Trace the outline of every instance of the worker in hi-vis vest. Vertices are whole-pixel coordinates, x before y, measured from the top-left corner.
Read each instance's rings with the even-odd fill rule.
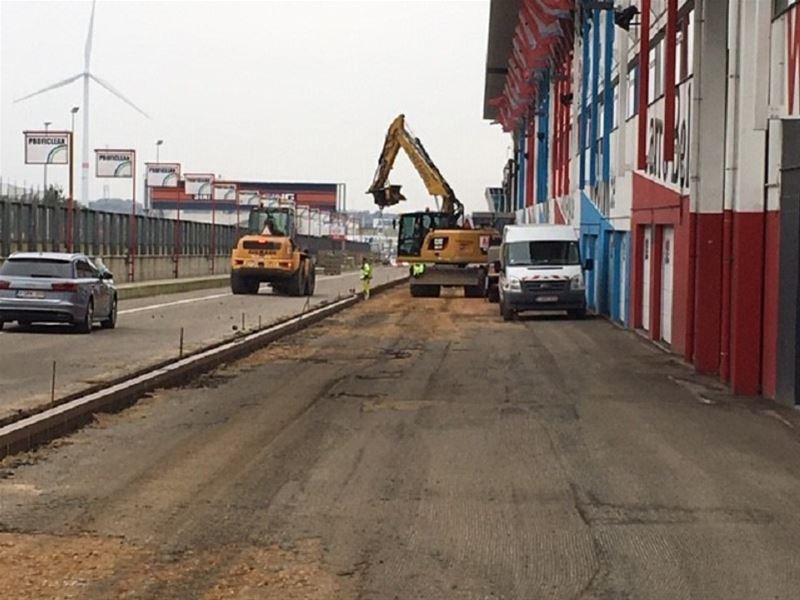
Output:
[[[414,278],[418,278],[424,273],[425,269],[425,265],[421,263],[414,263],[411,268],[411,273]]]
[[[372,268],[367,258],[363,256],[362,263],[360,273],[360,278],[362,282],[362,287],[364,299],[369,299],[370,293],[370,285],[372,277]]]

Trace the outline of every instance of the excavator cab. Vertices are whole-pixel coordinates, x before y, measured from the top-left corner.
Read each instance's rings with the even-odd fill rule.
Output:
[[[421,256],[425,239],[429,232],[439,229],[448,229],[453,227],[451,215],[440,212],[426,212],[403,213],[400,218],[398,236],[398,257],[407,257],[412,258]]]

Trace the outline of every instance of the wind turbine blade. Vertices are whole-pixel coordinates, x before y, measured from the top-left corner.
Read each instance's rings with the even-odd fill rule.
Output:
[[[131,101],[126,98],[122,93],[117,90],[107,82],[104,81],[93,74],[89,73],[89,77],[92,79],[111,93],[116,96],[130,106],[147,118],[150,119],[151,117],[145,112],[137,106]]]
[[[93,34],[93,27],[94,21],[96,0],[94,0],[92,4],[92,9],[90,19],[88,32],[85,47],[85,71],[89,72],[91,55]]]
[[[14,104],[35,96],[54,89],[65,86],[82,77],[83,77],[84,73],[79,73],[79,74],[56,83],[46,87],[40,90],[27,95],[18,99],[14,100]]]

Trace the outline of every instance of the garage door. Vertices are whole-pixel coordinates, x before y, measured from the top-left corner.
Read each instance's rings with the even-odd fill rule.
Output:
[[[650,279],[651,265],[652,243],[652,226],[644,226],[644,256],[643,265],[642,290],[642,327],[646,330],[650,330],[650,306],[651,290]]]
[[[672,338],[673,277],[674,251],[674,227],[664,227],[662,240],[661,297],[660,317],[661,323],[661,336],[663,341],[671,344]]]

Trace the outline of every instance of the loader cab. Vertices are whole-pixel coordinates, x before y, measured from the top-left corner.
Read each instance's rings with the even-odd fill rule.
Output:
[[[295,231],[295,210],[291,207],[254,207],[250,213],[248,223],[248,232],[254,235],[261,235],[277,237],[294,237]]]
[[[437,229],[451,229],[457,226],[453,221],[452,215],[440,212],[426,212],[406,213],[401,215],[399,223],[397,256],[417,257],[421,254],[423,242],[429,231]]]

